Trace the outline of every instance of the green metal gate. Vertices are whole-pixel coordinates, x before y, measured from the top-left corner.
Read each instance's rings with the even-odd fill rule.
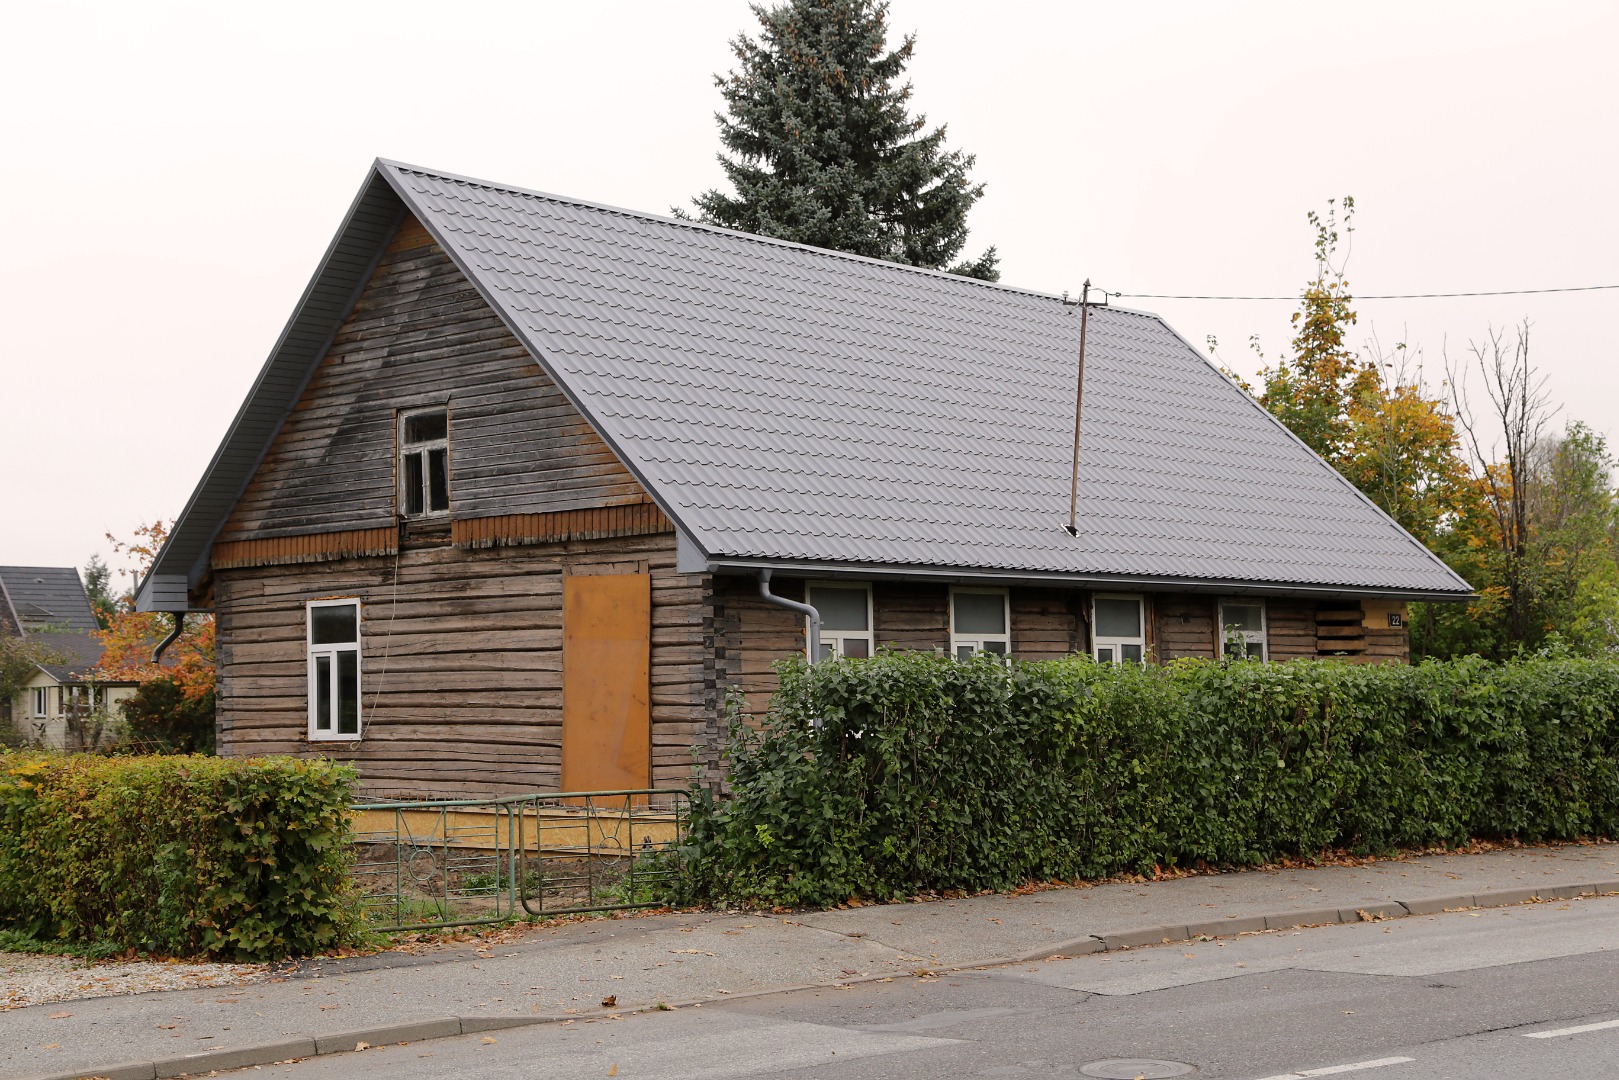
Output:
[[[657,906],[672,892],[681,871],[676,848],[684,841],[689,815],[688,793],[681,788],[590,792],[539,793],[488,800],[361,802],[354,805],[355,880],[363,895],[368,921],[378,930],[423,929],[507,921],[522,912],[537,916]]]

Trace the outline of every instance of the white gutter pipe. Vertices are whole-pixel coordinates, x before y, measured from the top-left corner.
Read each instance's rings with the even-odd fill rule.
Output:
[[[763,568],[758,571],[759,587],[759,595],[769,604],[798,612],[806,616],[808,620],[807,636],[808,640],[809,662],[813,664],[820,659],[821,631],[822,622],[818,610],[813,606],[788,599],[772,593],[770,586],[772,570],[768,568]]]

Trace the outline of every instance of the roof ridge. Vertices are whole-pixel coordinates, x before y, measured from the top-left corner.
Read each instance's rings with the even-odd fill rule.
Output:
[[[1076,306],[1067,299],[1067,294],[1060,295],[1036,289],[993,282],[941,270],[846,252],[719,226],[695,220],[651,213],[592,200],[490,181],[386,158],[378,157],[375,164],[428,177],[475,186],[502,193],[551,201],[667,225],[716,234],[755,243],[804,251],[809,253],[891,269],[896,269],[993,290]],[[1109,305],[1093,305],[1122,313],[1156,319],[1162,318],[1157,313]]]

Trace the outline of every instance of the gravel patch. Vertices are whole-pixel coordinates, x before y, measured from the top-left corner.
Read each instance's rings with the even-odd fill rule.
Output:
[[[208,987],[233,986],[254,981],[268,973],[268,965],[134,961],[92,962],[70,957],[0,952],[0,1011],[37,1005],[106,996]]]

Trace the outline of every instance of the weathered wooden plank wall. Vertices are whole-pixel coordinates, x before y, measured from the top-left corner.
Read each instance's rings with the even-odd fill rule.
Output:
[[[641,487],[414,218],[407,217],[224,528],[221,541],[378,528],[393,524],[395,513],[395,419],[399,409],[447,403],[451,414],[451,509],[457,517],[513,515],[647,502]]]
[[[1158,658],[1165,662],[1186,658],[1211,658],[1216,655],[1218,635],[1216,626],[1218,599],[1206,596],[1164,596],[1158,604]]]
[[[708,732],[703,668],[706,582],[675,571],[673,526],[415,220],[406,218],[211,552],[212,578],[219,623],[219,722],[222,753],[329,754],[359,763],[368,793],[460,797],[558,789],[561,762],[562,580],[568,574],[647,573],[651,574],[651,752],[654,783],[684,783],[693,748]],[[355,595],[365,603],[362,680],[363,738],[354,744],[308,742],[305,600]],[[451,522],[400,528],[395,508],[395,424],[399,409],[442,403],[451,411]]]
[[[1276,660],[1316,657],[1316,643],[1315,604],[1309,601],[1272,600],[1267,603],[1266,617],[1270,658]]]
[[[747,696],[749,713],[761,713],[776,685],[772,664],[779,658],[805,650],[803,618],[759,600],[755,578],[722,576],[713,581],[713,649],[711,701],[723,698],[725,686],[739,687]],[[1271,659],[1279,660],[1340,654],[1355,662],[1398,662],[1409,656],[1403,630],[1359,629],[1360,609],[1335,601],[1273,599],[1266,601]],[[1089,652],[1089,593],[1078,589],[1014,588],[1010,590],[1012,655],[1027,660]],[[948,651],[948,587],[941,584],[877,582],[873,586],[874,627],[877,647]],[[1161,663],[1183,658],[1213,658],[1219,654],[1217,596],[1161,593],[1146,595],[1147,647]],[[1318,606],[1331,619],[1355,618],[1354,653],[1348,655],[1345,634],[1318,638]],[[772,586],[777,595],[802,601],[803,581],[776,578]]]
[[[683,784],[690,774],[691,748],[706,732],[702,662],[705,579],[676,573],[673,536],[661,535],[470,552],[450,547],[407,549],[396,556],[217,572],[220,751],[227,754],[328,755],[358,763],[368,794],[461,798],[556,789],[560,780],[563,574],[640,571],[652,579],[652,765],[655,784]],[[362,680],[363,738],[356,744],[306,741],[307,680],[304,601],[329,596],[358,596],[364,605]]]

